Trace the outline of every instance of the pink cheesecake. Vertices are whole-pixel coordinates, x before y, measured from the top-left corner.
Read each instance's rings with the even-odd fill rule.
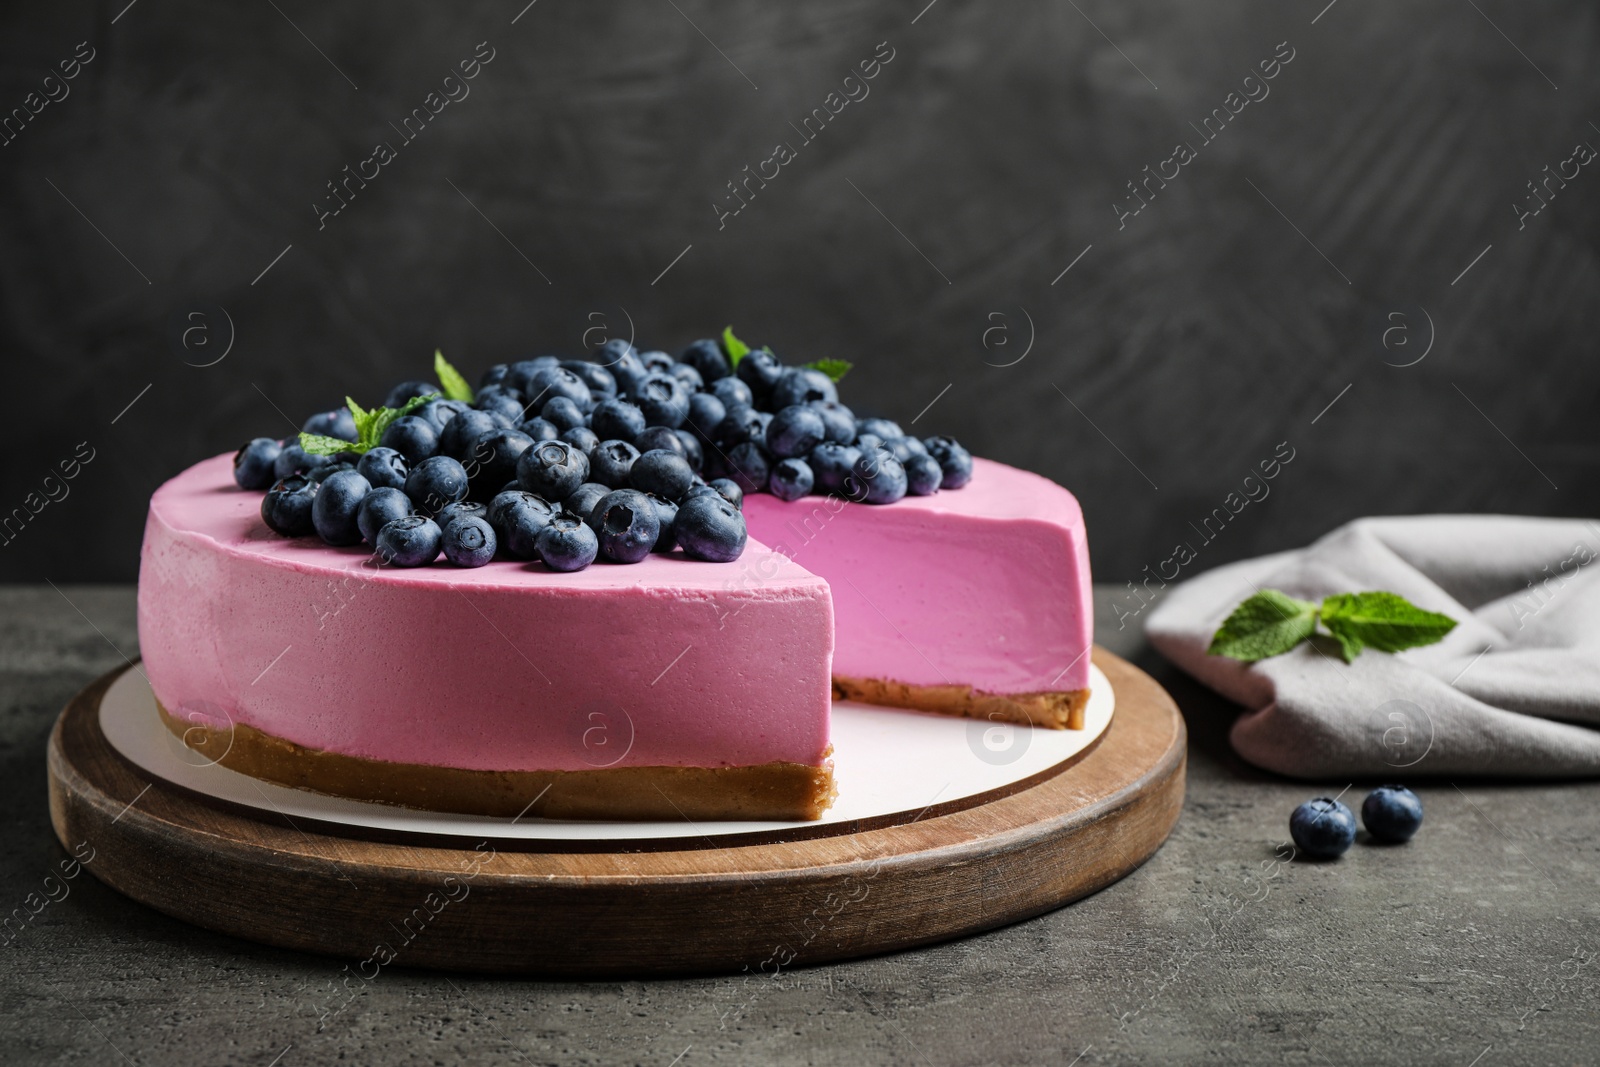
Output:
[[[139,629],[145,669],[169,730],[213,760],[256,777],[339,795],[436,810],[559,818],[815,819],[833,800],[828,717],[833,696],[1055,728],[1080,727],[1088,692],[1092,615],[1084,520],[1072,494],[1044,478],[981,459],[967,487],[879,506],[814,495],[789,504],[763,493],[745,498],[750,544],[735,563],[694,563],[677,554],[565,573],[501,558],[479,569],[377,567],[366,547],[333,548],[314,538],[285,539],[269,533],[259,517],[260,495],[234,488],[228,455],[198,464],[159,488],[150,504],[139,581]]]

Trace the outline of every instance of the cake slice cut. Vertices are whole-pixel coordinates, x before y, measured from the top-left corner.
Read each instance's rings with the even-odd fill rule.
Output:
[[[427,809],[507,817],[638,819],[817,819],[834,798],[829,733],[833,620],[829,584],[752,539],[738,564],[713,564],[658,554],[632,566],[599,564],[577,573],[552,573],[541,565],[501,559],[476,569],[376,567],[368,547],[335,548],[311,538],[274,537],[259,518],[260,497],[233,488],[228,456],[199,463],[162,486],[151,499],[141,560],[137,611],[144,667],[168,728],[208,760],[270,781],[348,797]],[[740,567],[755,568],[761,581],[739,582]]]
[[[834,686],[840,696],[865,702],[1053,728],[1081,729],[1088,693],[1093,618],[1087,542],[1081,509],[1071,493],[1045,478],[992,461],[975,458],[972,480],[963,488],[876,506],[851,501],[847,495],[809,496],[789,503],[767,494],[746,496],[744,510],[750,534],[832,586],[835,622]]]

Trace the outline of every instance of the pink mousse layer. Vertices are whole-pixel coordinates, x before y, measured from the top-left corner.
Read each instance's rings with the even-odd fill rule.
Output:
[[[968,486],[880,506],[815,496],[788,503],[766,494],[747,496],[744,507],[750,534],[828,582],[833,590],[837,646],[832,669],[841,676],[886,679],[919,685],[956,684],[1002,695],[1087,688],[1093,625],[1090,573],[1083,515],[1073,494],[1044,477],[978,458]]]
[[[229,455],[198,463],[160,488],[151,500],[141,561],[137,614],[144,667],[157,698],[174,714],[194,722],[243,724],[303,745],[367,759],[490,770],[583,769],[612,766],[730,766],[785,761],[817,766],[829,743],[833,615],[828,585],[752,539],[736,564],[690,562],[680,552],[625,566],[600,563],[575,574],[555,574],[536,564],[498,560],[472,571],[441,563],[417,569],[375,568],[368,550],[331,548],[312,538],[284,539],[269,532],[258,516],[262,494],[234,488]],[[757,583],[743,579],[743,566],[770,575]]]

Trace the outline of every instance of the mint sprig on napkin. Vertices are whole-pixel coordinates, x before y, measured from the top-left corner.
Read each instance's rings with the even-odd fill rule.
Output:
[[[359,438],[354,442],[328,436],[301,432],[299,436],[299,444],[307,453],[315,455],[335,455],[343,453],[363,454],[377,446],[385,430],[396,420],[413,412],[428,402],[439,398],[438,392],[412,398],[401,408],[378,407],[367,411],[347,396],[347,406],[354,418]]]
[[[1325,597],[1321,604],[1300,600],[1275,589],[1264,589],[1244,600],[1229,616],[1215,634],[1206,653],[1251,663],[1290,651],[1304,641],[1319,635],[1318,622],[1336,642],[1346,664],[1352,661],[1367,647],[1390,653],[1440,642],[1456,625],[1456,621],[1443,614],[1427,611],[1393,593],[1381,591],[1338,594]]]

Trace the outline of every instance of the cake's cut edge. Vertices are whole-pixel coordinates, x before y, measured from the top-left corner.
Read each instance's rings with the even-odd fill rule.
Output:
[[[904,708],[963,717],[1057,729],[1084,729],[1089,689],[1013,694],[994,694],[959,685],[914,685],[890,680],[833,675],[836,697],[872,704]]]
[[[495,771],[377,761],[305,747],[243,724],[225,728],[183,722],[158,703],[162,722],[182,743],[229,769],[282,785],[335,796],[430,811],[498,817],[632,821],[655,820],[817,820],[837,798],[830,745],[820,766],[783,762],[731,767],[634,766],[570,770]]]

